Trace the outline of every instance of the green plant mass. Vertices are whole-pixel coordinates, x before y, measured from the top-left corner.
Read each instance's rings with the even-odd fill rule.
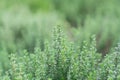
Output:
[[[8,0],[0,0],[0,80],[120,80],[120,40],[120,11],[119,6],[120,0]]]
[[[61,26],[58,26],[54,28],[52,41],[50,42],[45,41],[44,45],[45,43],[44,51],[42,51],[40,47],[36,47],[34,48],[34,52],[31,53],[25,50],[18,54],[19,53],[14,53],[10,54],[8,63],[9,62],[8,66],[9,66],[7,70],[3,69],[2,68],[0,79],[3,80],[46,80],[97,80],[118,80],[120,79],[119,75],[120,77],[119,65],[120,67],[119,60],[119,50],[120,46],[118,43],[118,47],[116,47],[108,54],[107,54],[103,59],[101,54],[97,52],[96,45],[96,41],[95,36],[93,36],[89,38],[89,42],[85,41],[82,42],[82,46],[76,44],[72,42],[69,42],[65,37],[62,30],[61,31]]]

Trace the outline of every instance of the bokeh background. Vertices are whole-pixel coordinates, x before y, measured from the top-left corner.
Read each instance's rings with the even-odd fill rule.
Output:
[[[97,47],[99,53],[103,54],[103,56],[109,52],[111,48],[117,45],[120,41],[120,5],[119,7],[120,0],[0,0],[0,68],[4,68],[4,70],[7,69],[8,65],[7,60],[8,62],[8,55],[14,52],[18,52],[18,53],[25,49],[30,52],[32,52],[36,46],[40,46],[43,51],[44,49],[44,41],[48,40],[49,42],[51,39],[52,31],[55,26],[59,25],[63,26],[64,33],[66,34],[68,39],[75,42],[75,44],[80,44],[84,40],[88,40],[91,36],[95,34],[96,35]]]

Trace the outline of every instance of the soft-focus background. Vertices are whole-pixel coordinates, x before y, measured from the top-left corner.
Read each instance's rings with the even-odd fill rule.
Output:
[[[120,40],[120,5],[119,7],[120,0],[0,0],[0,67],[4,68],[5,69],[7,68],[8,54],[15,52],[19,52],[18,53],[22,50],[26,49],[30,52],[32,52],[33,51],[35,46],[40,46],[43,51],[44,49],[44,41],[49,40],[50,42],[51,38],[51,34],[53,29],[56,25],[60,25],[63,26],[65,32],[69,40],[73,41],[77,44],[81,44],[82,41],[85,40],[89,39],[90,36],[94,34],[96,35],[97,45],[98,52],[102,53],[104,55],[109,52],[111,47],[115,46]]]

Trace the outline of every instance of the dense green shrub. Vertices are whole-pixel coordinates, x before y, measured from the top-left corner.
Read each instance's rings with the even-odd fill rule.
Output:
[[[0,79],[5,80],[11,80],[9,79],[16,80],[14,79],[21,80],[29,80],[33,79],[54,80],[58,79],[61,80],[80,80],[84,79],[91,80],[119,80],[119,56],[119,49],[110,51],[111,47],[116,45],[120,38],[119,33],[120,35],[119,21],[120,15],[119,4],[119,0],[70,0],[72,1],[66,0],[12,0],[9,2],[6,0],[1,0],[0,3],[0,71],[1,75]],[[52,33],[51,32],[54,25],[58,24],[62,19],[62,25],[69,26],[63,28],[64,34],[60,28],[55,29],[53,34],[53,38],[50,37]],[[91,41],[90,37],[93,33],[97,36],[95,41],[95,36],[93,36]],[[63,36],[67,32],[67,39]],[[70,26],[77,27],[72,29]],[[103,56],[98,53],[102,52]],[[24,48],[27,51],[23,51]],[[14,54],[10,53],[13,52]],[[10,54],[12,55],[9,57]]]
[[[47,41],[45,43],[45,50],[43,51],[38,47],[34,48],[34,52],[32,53],[28,52],[25,50],[22,52],[18,54],[19,53],[13,53],[10,55],[9,62],[10,62],[9,66],[9,70],[5,70],[1,72],[1,74],[0,79],[5,80],[48,80],[119,80],[120,78],[119,65],[120,67],[119,60],[119,51],[120,45],[111,51],[111,53],[110,53],[103,58],[102,59],[101,54],[97,53],[96,45],[96,41],[95,36],[92,36],[89,41],[89,42],[84,41],[81,46],[79,44],[77,45],[68,41],[65,37],[62,31],[60,26],[56,26],[53,32],[53,39],[52,43]]]

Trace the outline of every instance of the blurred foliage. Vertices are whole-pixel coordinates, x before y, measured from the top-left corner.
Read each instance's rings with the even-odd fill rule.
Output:
[[[64,14],[67,21],[70,22],[71,26],[77,27],[81,25],[82,27],[84,24],[84,22],[87,15],[89,15],[94,16],[97,9],[98,8],[100,7],[103,2],[104,4],[104,0],[70,0],[72,1],[66,0],[53,0],[55,4],[55,7],[56,9]]]
[[[77,28],[78,29],[71,30],[73,35],[73,37],[72,38],[76,40],[74,41],[80,42],[84,40],[85,39],[89,38],[90,35],[95,34],[96,34],[97,39],[98,51],[103,53],[107,53],[108,52],[110,47],[114,45],[115,47],[115,43],[118,42],[118,41],[120,37],[118,34],[119,34],[120,26],[119,22],[120,18],[119,1],[119,0],[86,0],[70,0],[72,1],[66,0],[52,0],[54,1],[56,10],[62,14],[64,15],[66,21],[70,24],[69,26]]]

